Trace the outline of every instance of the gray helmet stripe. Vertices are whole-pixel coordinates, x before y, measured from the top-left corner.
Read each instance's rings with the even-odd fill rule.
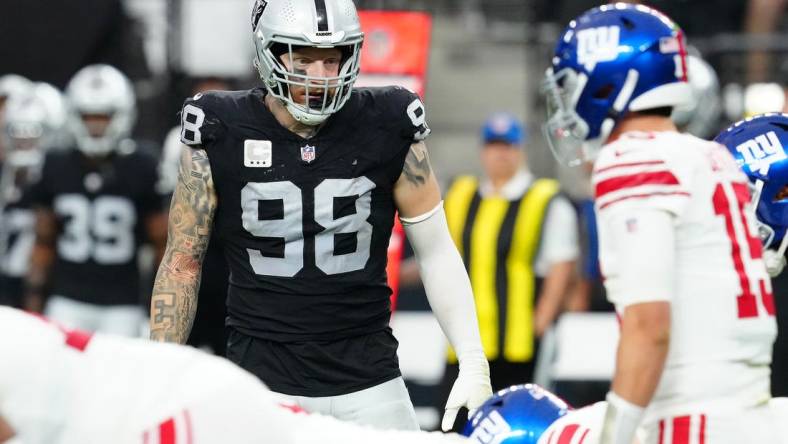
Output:
[[[315,4],[318,32],[328,32],[328,16],[326,7],[325,0],[314,0]]]

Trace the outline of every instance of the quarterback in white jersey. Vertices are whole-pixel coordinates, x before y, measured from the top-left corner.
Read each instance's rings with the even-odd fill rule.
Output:
[[[15,309],[0,306],[0,443],[47,444],[192,444],[213,443],[252,444],[371,443],[463,443],[464,438],[451,435],[375,430],[317,415],[309,415],[296,408],[281,405],[256,378],[227,361],[187,347],[66,330],[44,319]]]
[[[544,85],[551,114],[544,131],[557,158],[571,164],[596,159],[592,175],[598,221],[600,265],[608,295],[620,316],[621,332],[614,376],[600,436],[601,444],[632,444],[638,426],[643,427],[645,444],[712,444],[779,441],[780,432],[769,402],[771,348],[776,334],[773,297],[752,212],[744,209],[750,205],[748,182],[728,151],[721,145],[679,133],[670,118],[671,110],[691,97],[683,32],[670,18],[645,6],[616,3],[595,8],[573,20],[560,39]]]
[[[628,132],[602,150],[595,166],[593,177],[599,221],[600,261],[609,298],[621,313],[630,305],[658,301],[670,302],[670,344],[662,378],[650,405],[651,411],[666,416],[682,413],[688,405],[732,403],[736,405],[753,405],[768,399],[771,347],[776,331],[770,281],[762,261],[762,248],[750,213],[743,209],[750,203],[746,178],[725,148],[718,144],[673,132]]]

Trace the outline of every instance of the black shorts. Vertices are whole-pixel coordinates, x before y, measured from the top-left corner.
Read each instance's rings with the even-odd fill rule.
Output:
[[[390,328],[367,334],[329,341],[276,342],[246,335],[230,327],[227,346],[227,358],[258,377],[274,392],[295,396],[320,397],[341,395],[365,389],[401,376],[396,352],[398,344]]]

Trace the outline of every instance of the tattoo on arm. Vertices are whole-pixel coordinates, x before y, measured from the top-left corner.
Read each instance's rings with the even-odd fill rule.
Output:
[[[174,324],[174,315],[171,313],[175,306],[175,295],[173,294],[161,293],[157,299],[152,305],[153,316],[154,322],[162,324],[166,323],[169,324]]]
[[[151,339],[158,341],[185,343],[189,335],[196,311],[197,297],[200,282],[202,261],[209,241],[216,203],[216,199],[209,162],[204,150],[184,147],[181,156],[178,180],[171,204],[169,217],[167,246],[156,277],[151,302]]]
[[[429,158],[426,146],[422,141],[411,145],[409,153],[407,154],[403,168],[403,175],[410,183],[417,187],[425,184],[429,178],[433,173],[429,162]]]

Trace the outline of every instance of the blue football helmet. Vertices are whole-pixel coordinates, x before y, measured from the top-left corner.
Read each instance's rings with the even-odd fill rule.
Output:
[[[788,145],[788,114],[770,113],[745,119],[734,124],[719,134],[714,141],[726,146],[749,179],[754,189],[752,199],[755,204],[755,213],[758,224],[759,235],[767,248],[781,242],[778,249],[781,257],[785,251],[788,239],[785,232],[788,228],[788,170],[788,156],[785,149]]]
[[[551,149],[558,161],[571,166],[594,159],[620,119],[629,112],[681,105],[692,100],[692,93],[687,80],[687,64],[683,31],[670,19],[656,10],[640,5],[616,3],[591,9],[571,22],[560,37],[542,86],[547,103],[548,119],[543,129]]]
[[[565,402],[550,392],[535,384],[524,384],[510,387],[497,392],[489,399],[470,417],[461,434],[470,438],[472,442],[480,444],[536,444],[540,437],[553,422],[568,412],[570,408]]]

